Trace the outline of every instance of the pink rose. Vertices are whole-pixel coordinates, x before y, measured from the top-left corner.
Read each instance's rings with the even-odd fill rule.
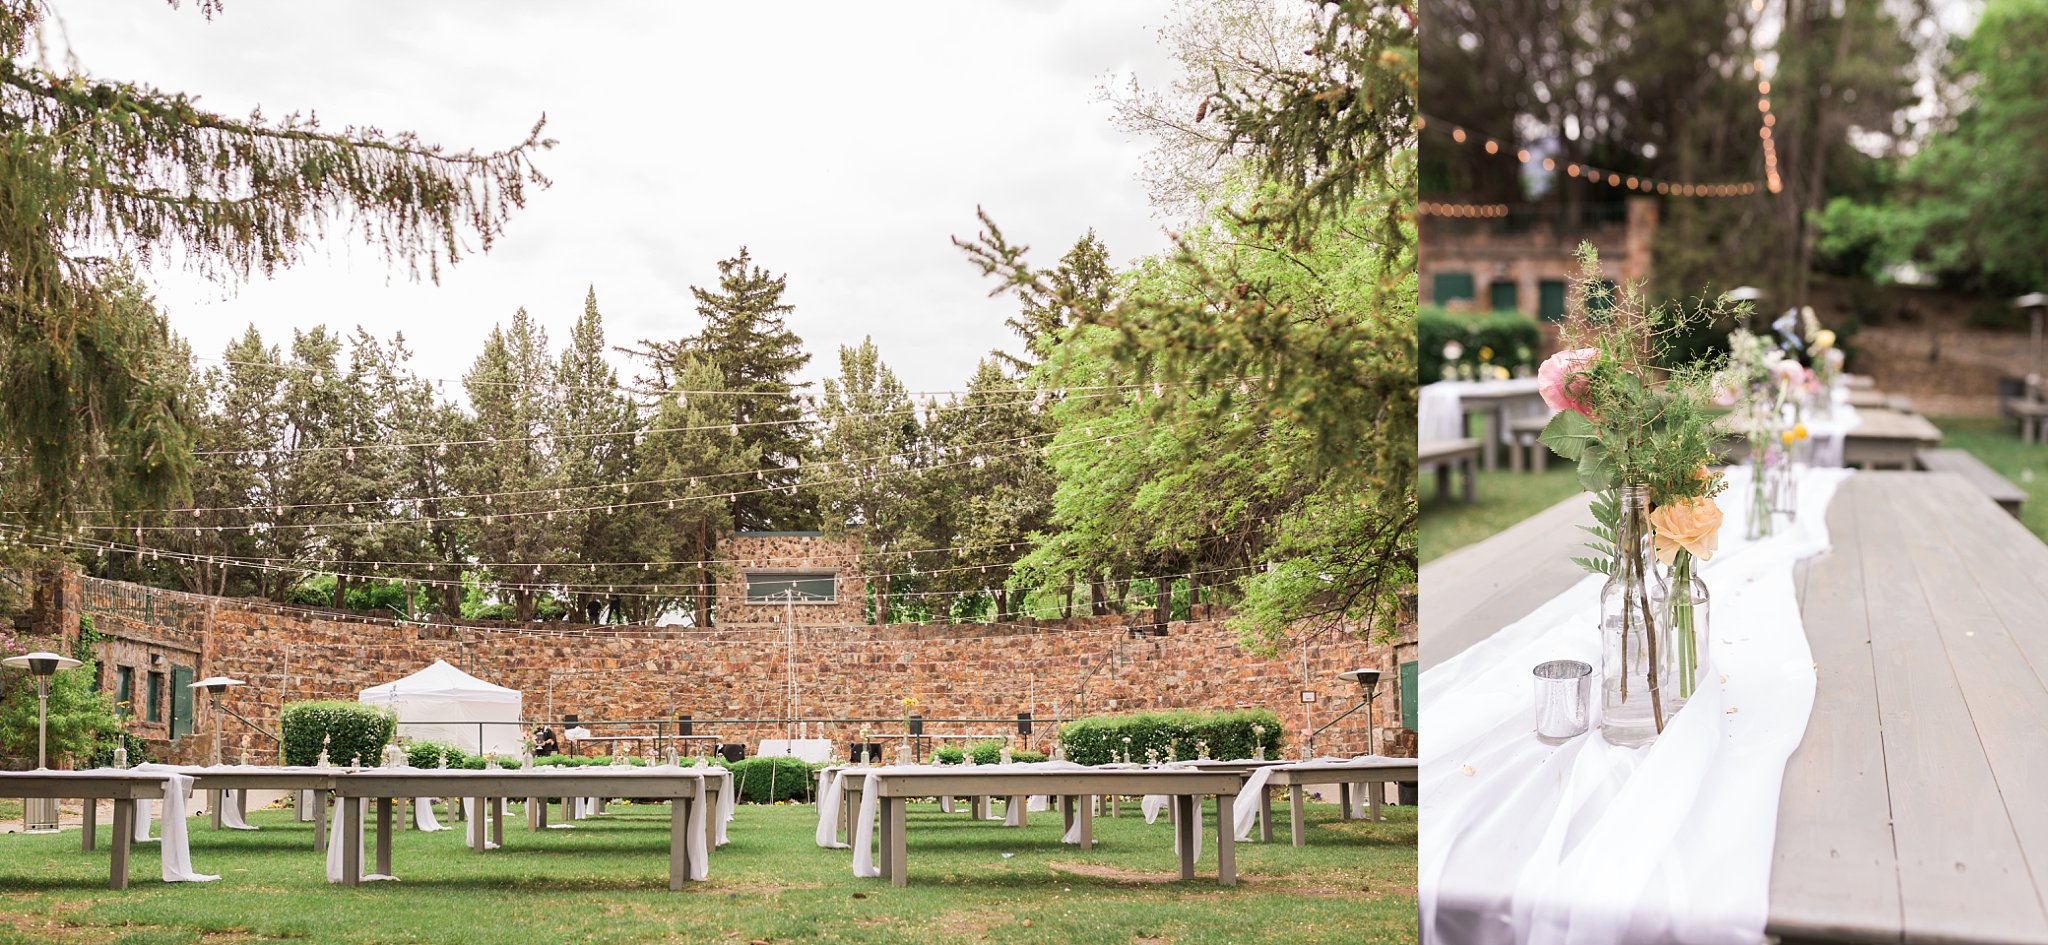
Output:
[[[1572,410],[1592,419],[1593,413],[1586,399],[1589,395],[1590,382],[1585,372],[1598,355],[1596,347],[1556,352],[1539,367],[1538,374],[1540,394],[1547,405],[1557,411]]]

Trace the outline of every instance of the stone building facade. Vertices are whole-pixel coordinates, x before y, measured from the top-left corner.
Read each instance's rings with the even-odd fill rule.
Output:
[[[845,626],[865,623],[866,584],[859,566],[863,547],[859,536],[829,536],[816,532],[741,532],[721,540],[718,547],[725,570],[717,590],[714,623],[719,626]]]
[[[1315,738],[1318,755],[1378,751],[1414,755],[1414,710],[1407,685],[1416,656],[1412,610],[1393,643],[1367,643],[1347,633],[1322,633],[1271,659],[1245,653],[1221,612],[1203,604],[1153,637],[1147,615],[1087,617],[1045,622],[863,626],[826,621],[788,631],[776,620],[699,629],[473,622],[425,625],[370,616],[155,590],[68,574],[57,577],[107,640],[102,645],[106,666],[148,667],[154,654],[190,663],[195,676],[228,675],[248,682],[222,700],[255,728],[195,700],[190,731],[143,728],[162,759],[203,762],[215,726],[221,724],[227,760],[273,761],[280,707],[307,699],[344,699],[443,659],[487,681],[523,690],[527,719],[554,721],[572,713],[598,734],[650,735],[656,721],[691,715],[696,733],[749,744],[793,734],[845,743],[904,730],[904,698],[916,698],[928,733],[1014,738],[1019,746],[1047,750],[1058,719],[1155,709],[1269,707],[1283,720],[1291,753],[1302,749],[1307,734],[1357,706],[1362,692],[1336,674],[1369,665],[1383,671],[1368,736],[1367,712],[1353,712]],[[1016,735],[1019,712],[1033,713],[1033,734]]]
[[[1608,278],[1618,283],[1647,282],[1651,274],[1654,242],[1658,221],[1658,203],[1654,197],[1635,196],[1620,204],[1581,205],[1572,209],[1548,206],[1509,206],[1503,218],[1421,217],[1418,231],[1421,302],[1456,311],[1513,310],[1550,323],[1562,318],[1567,280],[1577,267],[1576,255],[1582,242],[1591,242],[1599,252]]]

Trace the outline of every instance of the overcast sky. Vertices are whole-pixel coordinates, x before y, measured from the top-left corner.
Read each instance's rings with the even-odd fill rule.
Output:
[[[151,274],[160,304],[202,357],[213,357],[251,322],[273,343],[288,342],[293,327],[362,325],[381,338],[403,330],[422,376],[459,378],[477,352],[483,335],[523,305],[561,346],[593,283],[611,343],[690,334],[699,327],[688,287],[715,284],[715,262],[746,244],[759,264],[788,275],[793,326],[814,356],[806,380],[837,373],[837,348],[872,334],[886,360],[913,391],[962,388],[976,360],[994,346],[1015,347],[1000,322],[1016,309],[1014,298],[987,299],[989,284],[949,241],[975,233],[978,203],[1047,264],[1092,226],[1119,262],[1157,251],[1167,243],[1135,176],[1148,143],[1118,132],[1095,93],[1104,75],[1129,74],[1163,86],[1173,68],[1155,33],[1171,14],[1170,2],[807,3],[269,2],[230,0],[215,21],[156,0],[53,0],[71,49],[87,72],[199,95],[203,106],[233,115],[314,111],[331,130],[353,123],[409,131],[452,148],[497,149],[517,142],[543,112],[557,147],[536,159],[554,187],[533,193],[489,255],[469,257],[434,283],[414,284],[375,255],[339,240],[290,271],[224,289],[163,268]]]

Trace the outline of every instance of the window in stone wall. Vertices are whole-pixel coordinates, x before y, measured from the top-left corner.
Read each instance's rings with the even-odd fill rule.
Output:
[[[779,604],[787,602],[798,604],[830,604],[836,602],[836,574],[829,572],[762,571],[745,573],[746,591],[745,599],[747,604]]]
[[[150,722],[162,722],[162,700],[164,677],[162,673],[153,671],[148,674],[147,680],[146,703],[146,714],[144,718]]]
[[[117,668],[116,700],[122,712],[126,714],[133,714],[133,677],[134,671],[132,667],[122,666]]]

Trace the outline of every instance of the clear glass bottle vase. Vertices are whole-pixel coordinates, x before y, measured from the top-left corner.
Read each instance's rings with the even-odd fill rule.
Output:
[[[1663,581],[1656,589],[1655,609],[1668,629],[1667,635],[1672,642],[1675,678],[1680,703],[1688,699],[1707,677],[1709,657],[1711,602],[1707,586],[1699,573],[1700,563],[1687,552],[1681,550],[1676,553]]]
[[[1612,744],[1635,748],[1652,743],[1684,701],[1676,681],[1677,667],[1673,643],[1659,604],[1665,597],[1662,582],[1651,563],[1648,489],[1639,485],[1623,485],[1618,494],[1620,517],[1616,531],[1616,555],[1610,576],[1601,593],[1603,737]]]

